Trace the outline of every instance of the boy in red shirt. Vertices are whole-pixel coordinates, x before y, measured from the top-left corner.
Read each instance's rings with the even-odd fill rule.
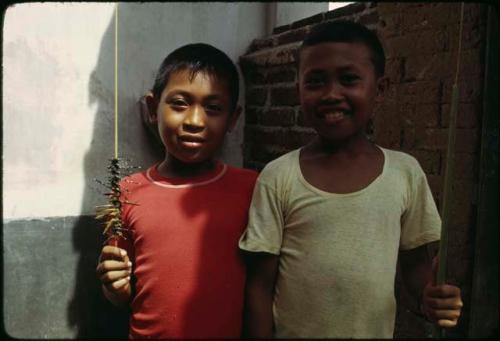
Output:
[[[159,69],[151,94],[146,97],[151,121],[157,122],[159,135],[165,148],[165,157],[163,161],[142,172],[134,174],[121,184],[123,193],[127,193],[127,200],[139,205],[124,205],[122,211],[124,224],[128,227],[127,239],[117,247],[103,246],[97,271],[105,297],[117,306],[131,305],[129,338],[240,338],[245,278],[245,268],[238,250],[238,240],[247,223],[247,213],[257,174],[252,171],[231,167],[215,159],[226,133],[234,127],[241,110],[237,103],[239,84],[237,69],[232,61],[220,50],[205,44],[190,44],[176,50],[166,57]]]

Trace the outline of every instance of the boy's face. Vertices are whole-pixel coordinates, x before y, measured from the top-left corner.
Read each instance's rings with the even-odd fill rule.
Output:
[[[170,75],[169,81],[162,93],[158,102],[154,101],[156,108],[156,116],[160,137],[168,153],[178,160],[187,163],[198,163],[211,159],[222,145],[226,132],[234,127],[239,115],[239,108],[231,113],[231,103],[226,82],[218,81],[213,77],[202,72],[197,73],[191,80],[189,70],[180,70]]]
[[[367,125],[372,115],[375,103],[380,100],[383,87],[383,80],[376,77],[374,66],[370,58],[370,49],[361,43],[328,42],[306,47],[301,52],[299,70],[299,85],[300,102],[306,119],[323,139],[333,142],[341,141],[365,131]]]

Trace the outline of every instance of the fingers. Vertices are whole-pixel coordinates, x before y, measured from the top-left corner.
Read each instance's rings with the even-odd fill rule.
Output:
[[[97,276],[105,288],[109,291],[114,292],[122,290],[130,283],[130,277],[132,273],[132,265],[125,250],[111,245],[105,245],[102,250],[99,259],[99,263],[96,269]]]
[[[124,269],[126,270],[112,271],[107,271],[103,273],[100,277],[100,281],[104,284],[108,284],[122,279],[128,277],[130,277],[131,273],[131,269]]]
[[[442,310],[428,309],[424,308],[426,316],[427,316],[428,320],[436,324],[441,327],[446,328],[451,328],[456,326],[458,322],[460,315],[460,309],[454,310]]]
[[[445,284],[441,285],[428,285],[424,290],[424,295],[425,297],[436,298],[447,298],[456,297],[460,298],[461,297],[461,293],[460,288],[453,285]]]
[[[424,289],[423,306],[424,312],[428,319],[443,328],[450,328],[457,325],[463,305],[460,288],[452,285],[443,284],[438,286],[429,285]]]
[[[107,283],[103,283],[103,284],[109,291],[114,292],[119,291],[126,288],[127,284],[128,286],[130,282],[130,276],[128,276],[118,280]]]
[[[104,260],[109,259],[115,259],[125,261],[124,257],[128,258],[126,250],[120,248],[115,246],[107,245],[105,246],[104,246],[101,252],[101,254],[99,258],[99,263]]]

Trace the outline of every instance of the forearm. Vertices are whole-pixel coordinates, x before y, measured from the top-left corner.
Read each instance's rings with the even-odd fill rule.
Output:
[[[269,339],[273,337],[274,332],[273,315],[272,311],[275,281],[278,268],[279,257],[275,255],[260,253],[258,254],[248,254],[247,261],[247,280],[245,293],[244,336],[252,338],[260,338]]]
[[[401,271],[404,284],[409,294],[413,297],[416,304],[415,307],[408,307],[416,309],[419,313],[423,292],[426,284],[432,281],[432,260],[436,253],[438,246],[438,242],[427,244],[416,249],[402,252],[401,255]]]
[[[245,326],[245,336],[251,338],[260,338],[269,339],[273,337],[273,314],[272,312],[273,296],[272,290],[256,287],[247,287],[246,292]]]

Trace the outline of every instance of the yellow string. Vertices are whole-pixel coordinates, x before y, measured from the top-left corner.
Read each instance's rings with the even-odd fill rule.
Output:
[[[115,90],[114,107],[114,158],[117,159],[118,157],[118,3],[116,3],[115,12],[115,70],[115,85],[114,92]]]

